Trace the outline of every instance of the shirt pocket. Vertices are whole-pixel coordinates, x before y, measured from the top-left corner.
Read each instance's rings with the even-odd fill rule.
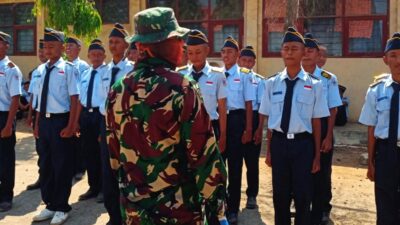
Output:
[[[64,72],[60,71],[56,71],[58,72],[54,74],[50,74],[50,79],[54,79],[54,81],[53,81],[57,88],[58,85],[58,90],[60,94],[63,94],[68,93],[67,75],[65,74],[65,70]],[[56,94],[58,94],[57,92]]]
[[[390,114],[390,100],[386,99],[384,100],[378,101],[376,107],[378,114],[378,123],[382,125],[386,126],[389,124]]]
[[[270,109],[270,115],[281,115],[282,113],[283,106],[284,102],[284,95],[282,94],[278,95],[272,95],[271,100],[271,105],[269,111]]]
[[[313,102],[314,104],[314,96],[310,94],[300,94],[302,95],[298,95],[296,99],[297,109],[298,107],[299,113],[301,118],[310,119],[312,118],[313,111],[314,107]]]
[[[216,85],[215,83],[211,84],[208,84],[206,83],[203,88],[200,88],[200,91],[203,96],[208,96],[212,97],[216,96],[217,92],[216,94]]]

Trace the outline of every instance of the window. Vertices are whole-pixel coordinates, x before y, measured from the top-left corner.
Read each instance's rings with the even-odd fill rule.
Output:
[[[206,34],[209,40],[209,44],[212,56],[217,56],[219,53],[226,37],[230,35],[242,43],[243,37],[243,24],[244,0],[195,0],[191,1],[185,0],[148,0],[148,7],[162,6],[171,7],[173,8],[180,25],[187,28],[200,30]]]
[[[36,55],[36,18],[32,15],[33,3],[23,3],[19,4],[0,4],[0,30],[10,35],[11,39],[10,47],[7,53],[9,55]]]
[[[296,26],[300,32],[306,33],[308,32],[313,33],[314,37],[318,39],[320,43],[328,48],[329,55],[336,57],[381,57],[388,35],[388,0],[300,0],[300,4],[299,17],[296,22]],[[263,56],[279,56],[281,42],[284,32],[286,14],[287,0],[264,0],[263,11]]]
[[[125,24],[129,23],[129,0],[95,0],[95,6],[101,15],[102,21],[105,24],[123,23]]]

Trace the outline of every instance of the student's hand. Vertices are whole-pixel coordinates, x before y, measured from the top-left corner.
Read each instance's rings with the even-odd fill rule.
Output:
[[[221,134],[219,140],[219,144],[218,142],[220,153],[221,153],[225,152],[226,146],[226,134]]]
[[[370,181],[374,182],[375,180],[375,166],[373,162],[369,162],[368,165],[367,177]]]
[[[266,163],[268,167],[272,167],[271,159],[271,155],[270,151],[267,151],[266,156],[265,163]]]
[[[321,150],[322,152],[326,153],[331,151],[333,147],[332,144],[332,139],[331,137],[327,137],[322,141]]]
[[[35,126],[34,131],[33,129],[33,134],[36,139],[40,138],[39,137],[39,130],[38,126]]]
[[[246,144],[250,142],[251,142],[252,138],[252,132],[247,130],[246,129],[243,133],[242,138],[242,144]]]
[[[253,140],[254,140],[255,145],[259,145],[262,141],[262,136],[263,132],[262,128],[258,128],[255,133],[254,136]]]
[[[60,133],[60,136],[63,138],[69,138],[73,136],[74,134],[74,128],[67,126],[67,127],[63,129]]]
[[[32,117],[30,117],[28,116],[26,120],[26,125],[30,127],[32,127],[33,123],[32,125]]]
[[[313,161],[312,171],[310,171],[314,174],[317,173],[320,169],[320,158],[315,157]]]
[[[4,127],[1,131],[1,138],[7,138],[11,136],[12,134],[12,128],[11,126],[8,126]]]

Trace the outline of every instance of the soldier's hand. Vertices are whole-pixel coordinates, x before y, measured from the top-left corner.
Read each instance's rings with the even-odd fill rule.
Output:
[[[367,177],[370,181],[374,182],[375,180],[375,166],[374,164],[370,162],[368,166]]]
[[[12,127],[9,127],[8,126],[4,127],[1,131],[1,137],[3,138],[7,138],[11,136],[12,134]]]
[[[316,156],[313,161],[312,171],[310,171],[314,174],[317,173],[320,169],[320,158],[316,158]]]
[[[225,151],[226,145],[226,135],[220,135],[218,146],[219,144],[219,148],[221,154],[222,153]]]
[[[322,141],[321,150],[322,152],[326,153],[332,150],[333,146],[332,145],[332,138],[327,137]]]
[[[73,136],[74,135],[74,131],[73,128],[69,127],[64,128],[60,133],[60,136],[63,138],[69,138]]]
[[[267,166],[272,167],[271,159],[271,155],[270,151],[267,151],[265,162],[267,165]]]

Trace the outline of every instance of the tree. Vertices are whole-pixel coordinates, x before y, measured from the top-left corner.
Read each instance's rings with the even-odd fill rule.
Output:
[[[73,34],[81,38],[87,42],[97,37],[101,30],[102,25],[102,21],[100,16],[98,12],[95,8],[95,4],[93,0],[35,0],[35,6],[32,12],[36,15],[40,15],[41,11],[43,10],[46,16],[45,23],[46,26],[49,26],[62,31],[68,34]]]

